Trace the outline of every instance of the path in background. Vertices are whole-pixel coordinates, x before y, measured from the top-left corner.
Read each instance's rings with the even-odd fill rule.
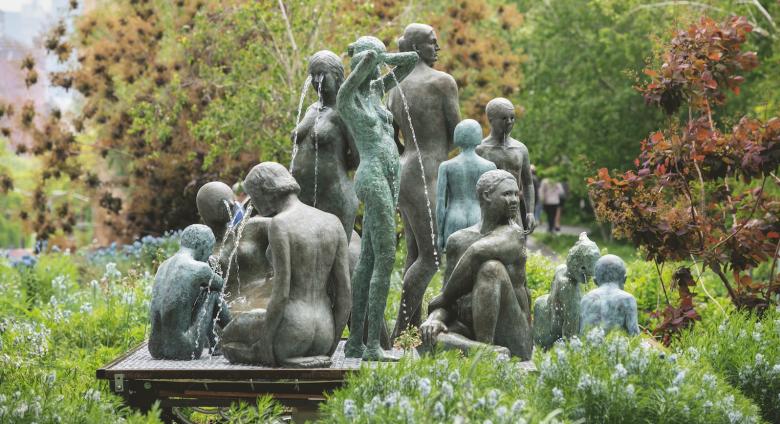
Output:
[[[555,262],[560,262],[562,260],[557,253],[547,246],[538,241],[536,234],[545,234],[547,233],[546,229],[541,228],[538,225],[533,234],[531,234],[528,240],[527,247],[529,253],[537,252],[549,258]],[[562,225],[559,234],[579,236],[578,235],[583,232],[590,233],[591,229],[584,227]]]

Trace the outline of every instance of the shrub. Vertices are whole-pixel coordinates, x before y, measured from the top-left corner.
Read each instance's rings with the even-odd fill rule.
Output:
[[[394,366],[363,367],[360,371],[349,376],[345,387],[336,391],[320,409],[325,418],[321,422],[345,423],[354,422],[394,423],[399,422],[482,422],[488,419],[495,423],[518,422],[533,418],[534,414],[522,393],[522,382],[527,375],[518,368],[518,362],[514,360],[498,360],[494,354],[483,351],[470,358],[462,358],[458,352],[450,351],[436,357],[426,357],[419,360],[404,358]]]
[[[720,321],[705,322],[683,335],[675,349],[697,361],[701,358],[710,364],[714,370],[758,405],[765,420],[772,422],[780,422],[780,347],[780,311],[774,309],[767,312],[763,320],[759,320],[756,316],[745,313],[734,313]]]
[[[638,337],[630,338],[614,332],[605,338],[602,330],[595,328],[582,340],[575,338],[566,343],[560,342],[547,353],[537,352],[534,358],[540,373],[530,383],[532,395],[529,399],[535,407],[545,411],[563,407],[565,417],[574,420],[583,419],[588,422],[632,423],[637,422],[740,423],[760,422],[756,407],[706,367],[682,357],[667,354]]]

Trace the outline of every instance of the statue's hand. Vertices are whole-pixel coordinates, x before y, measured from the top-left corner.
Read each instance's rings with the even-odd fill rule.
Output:
[[[531,233],[535,230],[536,224],[535,218],[533,213],[527,213],[526,217],[527,219],[528,226],[529,228],[527,229],[529,233]]]
[[[436,343],[436,339],[439,334],[448,331],[447,326],[441,321],[437,319],[433,319],[429,318],[420,327],[422,338],[423,343],[428,346],[432,346]]]

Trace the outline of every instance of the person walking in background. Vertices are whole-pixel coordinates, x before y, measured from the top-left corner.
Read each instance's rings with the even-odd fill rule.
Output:
[[[561,217],[565,202],[569,194],[568,182],[564,179],[560,184],[562,188],[562,193],[559,197],[559,204],[556,212],[555,225],[555,230],[560,232],[561,226]]]
[[[536,167],[532,164],[530,167],[534,189],[535,206],[533,211],[534,215],[535,222],[539,223],[541,219],[542,207],[542,203],[540,202],[540,198],[539,194],[540,190],[540,180],[536,172]]]
[[[560,198],[563,193],[563,189],[562,184],[548,178],[544,178],[541,182],[539,190],[539,197],[548,220],[548,232],[553,234],[556,229],[556,216],[560,202]]]

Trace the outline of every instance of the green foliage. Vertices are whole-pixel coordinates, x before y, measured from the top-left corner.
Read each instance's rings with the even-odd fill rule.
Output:
[[[644,70],[650,80],[639,88],[648,103],[661,107],[670,115],[687,105],[687,116],[678,120],[672,119],[666,127],[642,141],[640,154],[635,161],[636,172],[632,170],[613,178],[605,167],[600,170],[597,177],[589,179],[591,196],[600,219],[612,222],[615,234],[643,248],[648,258],[660,263],[668,261],[699,261],[718,275],[735,306],[760,310],[780,300],[780,279],[770,274],[765,281],[754,281],[750,270],[775,259],[780,232],[779,209],[773,192],[764,190],[766,184],[778,186],[774,173],[780,163],[780,116],[764,121],[745,116],[729,131],[718,128],[713,118],[713,107],[726,104],[728,90],[738,94],[746,73],[758,65],[757,53],[743,50],[743,45],[753,28],[744,17],[731,17],[719,23],[705,16],[686,30],[678,30],[659,55],[664,64]],[[667,321],[677,321],[678,315],[673,309],[664,312]],[[679,287],[685,286],[681,278],[684,269],[674,273]],[[731,271],[733,283],[724,274]]]
[[[710,364],[713,369],[758,405],[765,420],[769,422],[776,422],[780,421],[780,336],[780,310],[771,309],[761,318],[744,313],[735,313],[724,319],[706,321],[683,335],[675,347],[680,353],[690,356],[695,361],[703,360]]]
[[[595,330],[584,340],[574,339],[547,352],[537,351],[533,359],[539,373],[526,373],[516,360],[507,360],[485,351],[464,359],[458,352],[446,352],[416,360],[405,358],[396,366],[366,367],[349,377],[346,387],[336,391],[320,409],[329,422],[449,422],[461,419],[467,422],[540,422],[544,421],[629,423],[640,422],[747,423],[760,421],[756,407],[709,368],[686,356],[670,355],[640,338],[628,338],[616,333],[605,338],[601,330]]]
[[[559,344],[546,353],[538,352],[533,356],[540,373],[528,383],[532,394],[529,399],[535,407],[543,411],[563,407],[565,417],[574,420],[583,419],[588,422],[632,423],[637,422],[731,423],[760,421],[755,405],[702,364],[684,357],[669,355],[639,337],[629,338],[614,332],[605,339],[603,331],[597,328],[590,332],[584,340],[574,339],[564,344]]]

